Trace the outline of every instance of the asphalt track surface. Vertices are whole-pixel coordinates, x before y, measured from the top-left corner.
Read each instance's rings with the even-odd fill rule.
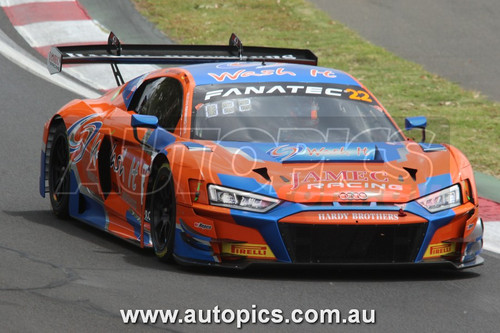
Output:
[[[341,22],[375,44],[381,46],[402,57],[423,65],[429,71],[440,75],[468,89],[479,91],[500,102],[500,66],[498,62],[500,51],[500,2],[496,0],[369,0],[309,0],[324,10],[335,20]]]
[[[248,271],[238,272],[162,264],[152,254],[74,220],[62,221],[51,215],[49,200],[40,198],[38,192],[39,158],[43,124],[59,107],[77,96],[33,75],[0,56],[0,101],[0,114],[2,121],[0,153],[1,160],[0,241],[0,332],[72,332],[105,331],[109,332],[146,331],[196,332],[235,331],[236,325],[124,325],[119,314],[119,309],[213,309],[216,305],[223,309],[266,309],[282,309],[286,315],[293,309],[340,309],[344,314],[351,308],[376,310],[376,325],[275,325],[245,325],[243,331],[300,332],[304,331],[429,332],[463,332],[468,331],[497,332],[500,321],[499,255],[485,252],[486,265],[466,271],[432,270],[366,270],[255,268]],[[5,16],[0,12],[0,28],[21,45]]]

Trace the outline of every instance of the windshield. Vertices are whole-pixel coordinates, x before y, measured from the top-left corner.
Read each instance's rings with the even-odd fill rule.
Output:
[[[403,138],[395,126],[369,94],[357,86],[352,87],[348,86],[296,83],[273,83],[208,85],[196,87],[193,102],[192,129],[192,138],[197,139],[219,141],[266,142],[345,142],[389,142],[402,141]]]

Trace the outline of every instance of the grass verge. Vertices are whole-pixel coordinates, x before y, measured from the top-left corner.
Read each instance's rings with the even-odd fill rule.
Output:
[[[227,44],[230,34],[235,31],[245,45],[268,46],[311,49],[319,58],[319,65],[343,70],[353,75],[372,91],[402,127],[406,116],[426,115],[429,119],[429,132],[435,133],[434,142],[446,142],[456,146],[467,155],[475,170],[500,177],[500,104],[492,102],[477,92],[464,90],[459,86],[424,70],[421,66],[400,58],[389,52],[362,39],[359,35],[337,22],[333,21],[323,12],[304,0],[154,0],[133,0],[139,11],[175,42],[187,44]],[[419,132],[414,135],[419,139]]]

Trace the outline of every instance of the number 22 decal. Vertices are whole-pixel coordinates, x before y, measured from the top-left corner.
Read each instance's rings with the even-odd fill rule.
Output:
[[[366,102],[372,102],[372,100],[369,95],[369,94],[362,90],[356,90],[348,88],[349,89],[345,89],[345,92],[350,94],[349,97],[350,99],[363,101]]]

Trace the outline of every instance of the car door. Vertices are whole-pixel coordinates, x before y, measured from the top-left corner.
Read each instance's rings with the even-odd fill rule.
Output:
[[[155,132],[163,129],[136,128],[138,135],[134,135],[134,130],[131,126],[131,115],[135,113],[156,116],[159,121],[159,126],[168,131],[173,132],[180,118],[182,106],[182,87],[177,80],[169,77],[161,77],[144,82],[138,89],[130,104],[130,112],[120,116],[120,119],[113,119],[116,130],[111,137],[110,152],[110,166],[111,192],[106,201],[108,210],[118,217],[120,221],[110,218],[110,229],[116,228],[118,232],[126,234],[128,238],[140,240],[143,233],[142,225],[145,208],[148,185],[151,169],[152,158],[157,152],[150,146],[136,140],[149,137]]]

